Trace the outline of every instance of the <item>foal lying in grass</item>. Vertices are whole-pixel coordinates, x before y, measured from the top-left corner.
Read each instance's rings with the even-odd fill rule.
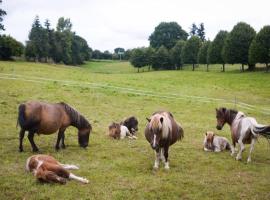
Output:
[[[204,150],[206,151],[210,151],[219,152],[227,149],[228,150],[232,150],[231,144],[229,142],[227,138],[215,135],[215,133],[211,131],[207,131],[205,134],[204,143]]]

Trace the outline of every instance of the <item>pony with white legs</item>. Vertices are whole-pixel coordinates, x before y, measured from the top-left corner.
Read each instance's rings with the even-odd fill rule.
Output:
[[[74,174],[68,171],[69,170],[79,169],[80,168],[75,165],[73,165],[63,164],[59,162],[53,157],[48,155],[38,154],[39,155],[34,155],[28,158],[26,162],[26,171],[31,172],[33,173],[36,178],[40,181],[51,183],[56,183],[65,184],[68,179],[71,180],[75,180],[85,184],[89,182],[88,180],[82,177],[77,176]]]
[[[170,112],[161,111],[159,112],[155,112],[150,118],[147,118],[148,122],[145,129],[145,136],[147,140],[150,144],[154,151],[155,151],[156,157],[154,165],[154,169],[157,169],[159,166],[159,161],[163,161],[165,165],[165,169],[169,169],[168,155],[169,147],[175,143],[176,141],[180,140],[184,137],[184,133],[182,127],[175,120],[173,116]]]
[[[231,134],[233,145],[232,152],[232,156],[234,156],[236,143],[238,143],[240,147],[240,149],[236,157],[236,160],[241,160],[242,158],[242,152],[243,152],[245,148],[244,144],[251,144],[249,154],[247,161],[247,162],[251,162],[251,154],[254,149],[254,146],[259,135],[261,135],[267,138],[268,139],[270,139],[270,125],[264,125],[258,124],[255,118],[251,117],[246,117],[244,113],[235,110],[224,108],[218,108],[220,109],[216,109],[216,114],[217,124],[216,129],[221,130],[226,122],[230,125]]]

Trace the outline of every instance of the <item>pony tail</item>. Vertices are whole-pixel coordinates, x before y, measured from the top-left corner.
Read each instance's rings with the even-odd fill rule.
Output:
[[[270,140],[270,125],[268,126],[254,126],[253,131],[255,133],[261,135]]]
[[[21,128],[25,127],[27,122],[26,121],[25,111],[26,107],[25,104],[20,104],[18,110],[18,115],[17,124],[16,128],[18,125],[19,124]]]

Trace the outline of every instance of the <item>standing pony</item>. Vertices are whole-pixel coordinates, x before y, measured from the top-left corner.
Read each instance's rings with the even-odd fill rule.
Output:
[[[148,124],[146,125],[145,132],[145,136],[147,140],[150,144],[154,151],[155,151],[156,157],[154,165],[154,169],[158,169],[160,160],[164,162],[165,166],[165,169],[169,169],[168,154],[169,147],[177,141],[182,139],[184,137],[184,133],[182,128],[175,120],[173,116],[170,112],[162,111],[158,112],[156,112],[149,118],[145,118],[148,120]]]
[[[255,118],[251,117],[246,117],[243,112],[239,112],[235,110],[223,108],[216,109],[217,126],[215,127],[219,130],[220,130],[222,129],[225,123],[228,123],[230,126],[232,140],[233,144],[232,153],[234,156],[236,143],[240,144],[240,149],[236,157],[236,160],[241,160],[242,158],[242,153],[244,150],[244,144],[251,144],[249,154],[247,161],[247,162],[251,162],[251,154],[254,148],[254,145],[257,139],[258,135],[261,135],[269,139],[270,139],[270,126],[262,125],[258,124]]]
[[[39,151],[35,143],[33,138],[35,133],[48,135],[53,133],[58,130],[58,134],[57,141],[55,147],[57,151],[59,149],[59,145],[60,139],[62,142],[61,147],[65,149],[65,145],[64,141],[65,135],[64,133],[67,127],[71,125],[78,129],[78,141],[81,147],[86,147],[88,146],[90,131],[91,133],[92,128],[90,124],[81,114],[71,107],[63,102],[59,103],[52,104],[43,102],[35,101],[30,101],[19,105],[18,122],[19,126],[20,124],[21,129],[19,134],[20,136],[19,151],[22,152],[23,150],[23,146],[22,144],[25,133],[25,131],[28,131],[28,138],[31,144],[32,148],[34,152]]]

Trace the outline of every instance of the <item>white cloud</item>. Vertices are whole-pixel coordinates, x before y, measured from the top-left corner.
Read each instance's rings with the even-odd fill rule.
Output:
[[[59,17],[63,16],[71,19],[73,25],[73,29],[79,35],[85,38],[90,46],[95,49],[106,50],[112,50],[117,47],[131,48],[141,46],[149,46],[148,38],[160,21],[176,21],[188,32],[190,27],[193,22],[198,23],[203,22],[205,25],[207,38],[213,39],[217,32],[222,29],[230,31],[235,24],[240,21],[244,21],[248,23],[258,31],[265,25],[269,23],[270,13],[268,9],[270,5],[269,0],[259,0],[255,1],[249,0],[228,0],[224,1],[208,0],[198,0],[189,1],[171,0],[80,0],[76,1],[66,0],[3,0],[2,7],[8,12],[4,19],[4,23],[6,30],[4,33],[11,35],[20,41],[24,42],[26,41],[33,21],[35,16],[39,14],[42,24],[47,17],[51,22],[52,26],[55,27]]]

